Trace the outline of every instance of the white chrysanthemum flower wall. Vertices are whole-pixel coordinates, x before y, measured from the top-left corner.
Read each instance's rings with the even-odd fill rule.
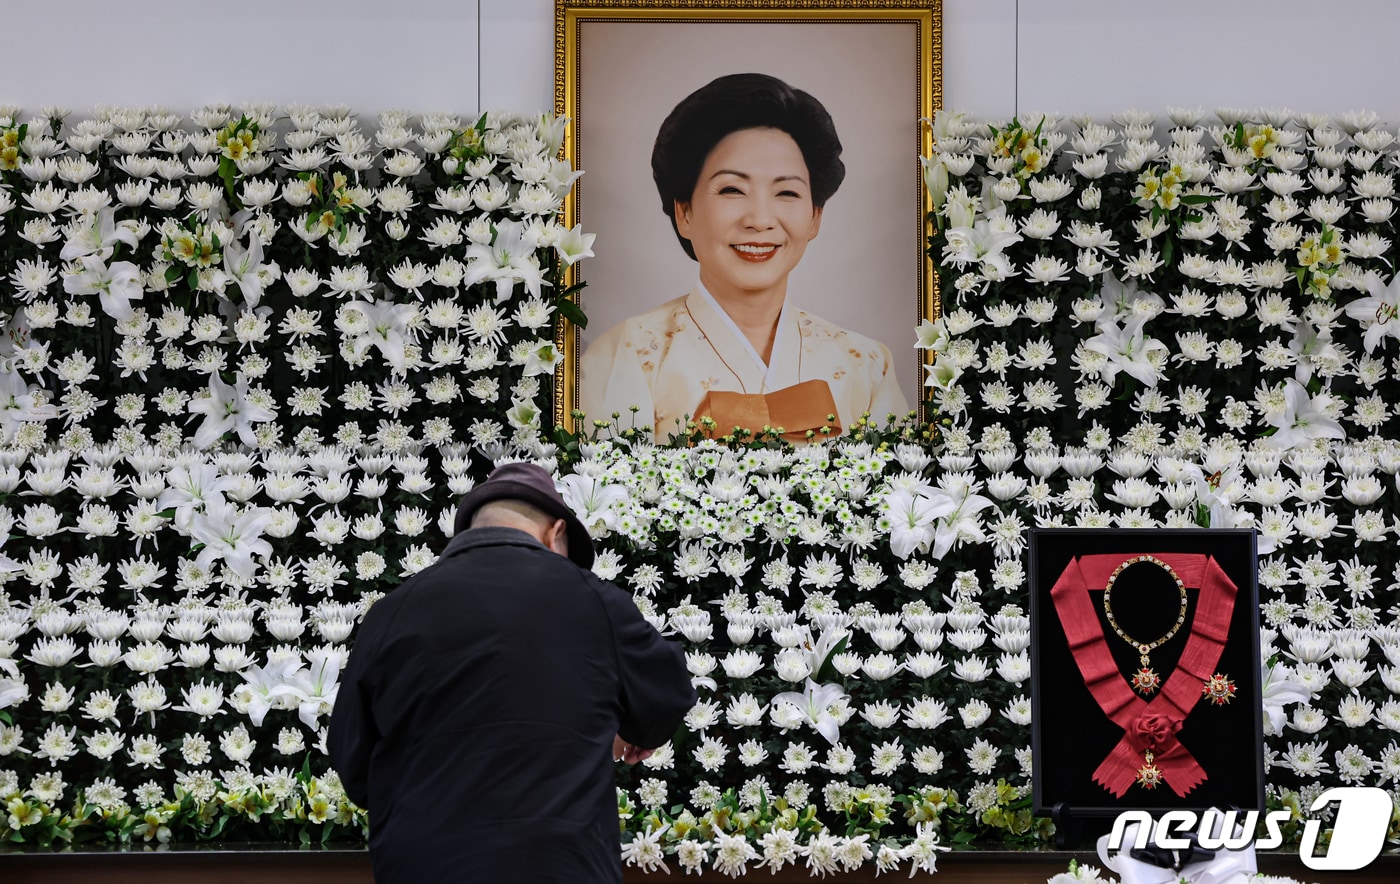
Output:
[[[1222,109],[1215,118],[1179,111],[1161,122],[1131,111],[1109,123],[1037,117],[988,125],[955,113],[942,115],[934,128],[938,147],[924,168],[938,207],[931,246],[940,260],[946,315],[920,337],[944,367],[929,386],[945,412],[963,415],[948,441],[989,466],[988,486],[1002,515],[1030,525],[1255,527],[1260,533],[1260,579],[1265,636],[1265,722],[1271,795],[1304,806],[1324,787],[1344,783],[1395,787],[1400,781],[1397,598],[1400,559],[1394,553],[1396,475],[1400,452],[1394,437],[1395,305],[1395,133],[1370,113],[1334,118],[1272,110],[1261,117]]]
[[[157,109],[111,109],[81,120],[54,108],[35,115],[0,107],[0,319],[0,379],[6,402],[0,416],[0,790],[12,804],[11,839],[43,843],[75,836],[158,839],[358,836],[365,815],[345,801],[320,747],[355,625],[369,603],[434,560],[451,529],[454,502],[501,456],[552,457],[537,416],[547,409],[562,268],[587,253],[592,236],[560,227],[555,214],[577,175],[556,158],[558,122],[548,117],[385,114],[369,128],[343,109],[203,107],[185,119]]]
[[[204,108],[185,119],[157,110],[110,110],[86,119],[0,108],[0,304],[9,332],[0,342],[0,434],[0,792],[27,843],[64,838],[286,840],[357,837],[366,817],[346,802],[320,746],[345,657],[364,608],[434,560],[451,529],[453,503],[501,457],[528,456],[559,472],[560,490],[597,538],[597,573],[631,591],[648,620],[682,643],[701,699],[673,740],[640,767],[619,771],[626,860],[645,869],[932,868],[940,842],[1040,843],[1051,827],[1029,816],[1031,677],[1023,542],[1032,525],[1256,527],[1260,532],[1270,799],[1297,808],[1326,786],[1400,781],[1400,629],[1396,628],[1395,306],[1394,133],[1362,114],[1332,120],[1286,114],[986,124],[944,113],[924,175],[938,207],[930,245],[939,260],[945,315],[909,335],[936,359],[927,377],[940,431],[932,442],[912,423],[805,447],[656,446],[607,437],[544,443],[562,266],[591,253],[590,235],[560,228],[554,214],[579,172],[556,160],[558,121],[490,114],[483,121],[390,114],[368,128],[343,111]]]

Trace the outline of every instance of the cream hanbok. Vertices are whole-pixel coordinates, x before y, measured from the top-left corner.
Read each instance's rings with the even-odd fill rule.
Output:
[[[682,431],[688,419],[715,393],[755,394],[756,407],[741,412],[748,415],[763,415],[763,395],[772,394],[774,413],[792,416],[804,403],[814,419],[805,426],[784,425],[786,431],[821,427],[833,403],[840,427],[848,428],[867,411],[880,424],[890,414],[903,416],[909,408],[896,379],[891,354],[883,344],[839,327],[786,303],[779,317],[770,360],[766,365],[750,342],[704,287],[697,285],[690,293],[623,322],[606,332],[584,352],[580,367],[580,407],[591,421],[620,413],[619,425],[623,430],[633,425],[632,406],[638,406],[635,426],[650,424],[660,442]],[[721,421],[720,433],[732,429]]]

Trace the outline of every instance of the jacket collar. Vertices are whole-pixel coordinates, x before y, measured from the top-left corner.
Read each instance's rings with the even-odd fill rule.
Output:
[[[476,548],[487,546],[521,546],[547,549],[544,545],[526,532],[512,528],[492,526],[472,528],[454,535],[439,558],[444,558]]]
[[[801,378],[802,338],[796,310],[785,300],[778,322],[769,363],[765,365],[739,328],[702,284],[697,283],[685,299],[686,308],[696,325],[724,364],[739,381],[741,392],[753,394],[770,392],[796,384]]]

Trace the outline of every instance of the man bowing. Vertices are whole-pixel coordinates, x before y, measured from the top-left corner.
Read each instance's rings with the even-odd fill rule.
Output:
[[[668,739],[696,699],[679,645],[664,639],[639,613],[629,594],[590,573],[594,555],[590,537],[542,468],[516,462],[500,467],[460,502],[454,536],[438,561],[375,603],[365,616],[342,679],[327,738],[333,763],[351,800],[370,811],[370,850],[377,882],[621,882],[621,860],[613,762],[619,756],[634,764]]]

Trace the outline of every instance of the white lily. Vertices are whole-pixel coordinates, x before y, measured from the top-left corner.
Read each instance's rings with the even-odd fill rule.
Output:
[[[1296,357],[1295,378],[1304,385],[1310,382],[1317,366],[1340,365],[1347,361],[1332,339],[1331,327],[1318,327],[1309,321],[1303,320],[1295,323],[1294,336],[1290,342],[1289,349]]]
[[[578,225],[558,236],[554,248],[567,267],[582,259],[595,256],[592,247],[597,234],[586,234],[582,232],[582,225]]]
[[[248,401],[248,381],[240,371],[237,376],[235,385],[231,386],[214,374],[210,376],[210,397],[193,397],[186,406],[190,414],[204,414],[204,420],[196,432],[194,443],[198,448],[208,448],[230,431],[236,432],[243,444],[253,448],[257,443],[252,424],[274,420],[277,413]]]
[[[195,467],[175,466],[166,475],[167,488],[158,497],[156,505],[159,510],[174,509],[174,523],[180,530],[188,532],[194,514],[213,504],[222,504],[226,502],[222,492],[237,485],[237,480],[230,476],[221,476],[214,464],[204,463]]]
[[[245,247],[235,240],[225,245],[223,251],[223,268],[216,277],[220,288],[230,282],[237,284],[249,308],[257,306],[267,286],[280,277],[281,271],[275,262],[263,264],[263,244],[255,232],[249,232],[249,244]]]
[[[785,703],[794,707],[803,715],[805,720],[833,746],[839,743],[839,725],[830,709],[832,705],[849,697],[839,686],[832,684],[816,685],[809,677],[806,681],[804,692],[786,692],[776,695],[772,701],[773,705]]]
[[[1208,528],[1227,528],[1246,527],[1242,520],[1245,516],[1238,508],[1237,504],[1244,499],[1248,492],[1248,484],[1238,467],[1232,467],[1207,476],[1201,468],[1193,464],[1188,468],[1197,493],[1197,503],[1207,508],[1209,517]]]
[[[1330,394],[1323,392],[1316,397],[1310,397],[1305,387],[1297,381],[1290,378],[1285,383],[1284,393],[1286,404],[1285,411],[1265,422],[1279,429],[1264,441],[1270,448],[1290,448],[1314,439],[1323,438],[1343,440],[1346,436],[1344,429],[1337,421],[1327,416],[1323,406],[1331,400]]]
[[[6,442],[12,440],[17,429],[23,422],[51,420],[59,416],[58,408],[50,404],[38,405],[35,394],[40,388],[36,385],[28,384],[24,378],[6,363],[0,362],[0,434]]]
[[[24,679],[17,676],[13,678],[0,678],[0,709],[20,704],[30,697],[30,690]]]
[[[517,430],[521,430],[539,426],[541,412],[537,405],[528,400],[514,400],[511,407],[506,413],[506,417],[510,426]]]
[[[982,200],[980,196],[970,194],[964,185],[959,183],[948,190],[944,213],[949,229],[973,227],[977,214],[982,209]],[[990,188],[986,193],[991,197]]]
[[[553,160],[543,183],[556,196],[562,198],[566,196],[572,188],[577,179],[584,174],[583,170],[574,170],[568,160]]]
[[[366,343],[377,348],[389,363],[395,373],[405,375],[408,369],[405,346],[413,337],[408,324],[416,311],[413,305],[395,303],[376,299],[370,302],[354,301],[346,305],[342,310],[360,312],[369,326],[369,331],[359,337],[358,344],[362,346]]]
[[[1156,316],[1165,306],[1161,296],[1141,290],[1134,280],[1121,281],[1111,273],[1106,273],[1104,277],[1099,299],[1104,308],[1097,323],[1100,331],[1120,317],[1137,315]]]
[[[1400,274],[1395,275],[1388,287],[1377,273],[1370,271],[1365,275],[1364,280],[1368,295],[1347,305],[1344,312],[1349,318],[1359,321],[1364,331],[1363,345],[1369,355],[1387,338],[1400,338]]]
[[[1291,668],[1281,663],[1271,664],[1266,650],[1262,663],[1261,696],[1264,719],[1264,733],[1269,736],[1281,735],[1286,719],[1285,708],[1288,704],[1309,702],[1314,692],[1302,684],[1291,679],[1293,672]]]
[[[48,347],[47,344],[36,344],[33,338],[33,330],[26,311],[21,308],[0,324],[0,359],[7,364],[13,365],[16,356],[25,357],[25,351],[36,346]]]
[[[526,377],[544,374],[552,374],[558,364],[565,358],[552,341],[545,341],[528,351],[522,371],[522,376]]]
[[[907,559],[915,550],[926,549],[934,537],[936,519],[956,511],[957,503],[945,495],[932,497],[903,490],[894,490],[886,497],[884,503],[884,515],[891,520],[890,540],[891,550],[898,558]]]
[[[616,511],[617,505],[625,502],[629,498],[626,486],[619,484],[603,484],[598,478],[575,473],[556,480],[556,487],[565,501],[595,539],[605,537],[618,528],[619,515]]]
[[[1155,387],[1161,377],[1160,360],[1153,357],[1158,353],[1164,358],[1169,351],[1165,343],[1146,336],[1144,327],[1149,317],[1146,313],[1134,313],[1126,317],[1122,327],[1112,320],[1098,322],[1100,333],[1085,342],[1086,348],[1103,354],[1108,357],[1101,371],[1103,380],[1111,384],[1120,370],[1125,372],[1145,385]]]
[[[810,671],[814,674],[819,674],[823,666],[845,639],[849,639],[851,634],[849,630],[843,628],[835,627],[824,630],[818,638],[812,639],[809,631],[808,640],[805,645]]]
[[[935,213],[940,212],[946,202],[949,183],[948,167],[944,164],[942,155],[937,153],[930,157],[920,157],[924,184],[931,198],[932,208]]]
[[[221,560],[243,579],[251,579],[256,569],[253,556],[271,557],[272,545],[261,537],[273,514],[269,508],[251,507],[240,513],[234,504],[226,502],[207,506],[203,513],[195,514],[190,523],[189,532],[193,540],[204,545],[196,559],[197,565],[207,572],[215,560]]]
[[[68,294],[79,295],[99,294],[102,310],[115,320],[121,321],[130,319],[135,315],[129,301],[144,298],[143,275],[139,267],[129,262],[121,261],[108,266],[100,255],[92,254],[80,258],[81,271],[64,275],[64,289]]]
[[[20,564],[8,556],[0,552],[0,573],[17,573],[24,571],[24,566]],[[0,549],[13,536],[5,533],[0,539]],[[4,668],[7,659],[0,658],[0,668]],[[18,675],[17,670],[10,674]],[[13,669],[13,663],[9,664]]]
[[[235,693],[255,726],[261,726],[267,712],[274,708],[283,708],[281,698],[288,695],[287,684],[295,672],[301,669],[301,663],[294,657],[287,657],[263,667],[250,665],[239,672],[247,683],[238,687]]]
[[[991,500],[976,493],[980,486],[978,482],[962,482],[958,476],[945,476],[940,482],[940,488],[934,492],[932,498],[940,508],[951,506],[951,510],[940,518],[935,529],[931,554],[934,559],[941,559],[959,542],[983,542],[985,537],[979,512],[994,505]]]
[[[543,142],[545,155],[551,156],[557,153],[562,145],[570,118],[556,116],[551,113],[540,113],[535,126],[537,137]]]
[[[289,674],[286,681],[286,687],[297,699],[299,719],[309,728],[316,729],[319,716],[329,713],[333,708],[339,689],[338,678],[344,662],[342,654],[333,647],[328,646],[305,651],[309,665],[306,669],[298,669]]]
[[[947,392],[956,384],[961,374],[960,370],[947,361],[938,361],[928,368],[925,382],[925,386],[939,392]]]
[[[465,254],[469,262],[465,268],[462,283],[465,288],[483,282],[494,282],[496,286],[496,303],[501,303],[508,299],[516,283],[521,281],[532,296],[539,298],[541,287],[545,284],[532,247],[526,239],[527,228],[518,222],[505,220],[494,226],[492,242],[488,244],[471,244]]]
[[[917,335],[916,349],[932,351],[936,353],[945,351],[951,342],[951,337],[948,332],[944,320],[941,316],[937,321],[922,320],[916,331]]]
[[[128,227],[118,225],[115,220],[115,208],[107,207],[92,215],[85,215],[65,244],[60,254],[61,260],[68,261],[92,255],[104,262],[113,255],[117,243],[123,243],[134,249],[138,242],[135,232]]]
[[[985,270],[992,270],[994,278],[1003,279],[1015,274],[1010,262],[1003,252],[1005,248],[1021,241],[1023,236],[1016,232],[1015,223],[1004,217],[1004,208],[999,208],[977,219],[972,226],[950,228],[945,235],[946,241],[943,251],[944,261],[960,268],[976,263]]]

